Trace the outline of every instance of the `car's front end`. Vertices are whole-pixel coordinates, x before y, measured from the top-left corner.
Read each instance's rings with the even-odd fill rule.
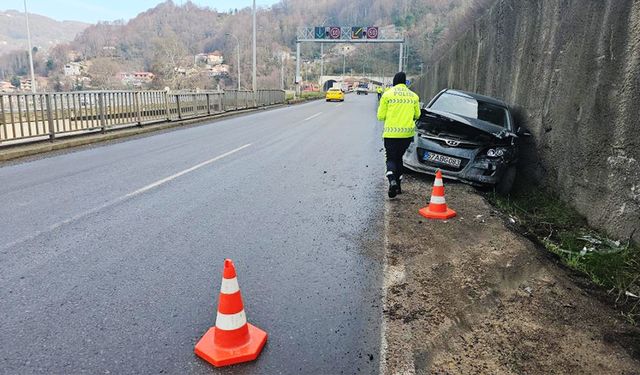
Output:
[[[487,121],[429,107],[422,110],[422,115],[416,123],[417,133],[403,160],[406,167],[412,170],[429,174],[435,174],[436,170],[440,169],[445,177],[458,180],[477,186],[496,186],[506,177],[512,180],[515,174],[515,167],[518,155],[515,139],[518,137],[511,131],[512,121],[509,113],[505,111],[504,127]]]

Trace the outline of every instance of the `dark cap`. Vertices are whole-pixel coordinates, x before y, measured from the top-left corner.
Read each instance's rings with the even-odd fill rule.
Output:
[[[399,72],[397,73],[396,73],[393,79],[393,84],[394,86],[400,84],[406,84],[406,74],[403,72]]]

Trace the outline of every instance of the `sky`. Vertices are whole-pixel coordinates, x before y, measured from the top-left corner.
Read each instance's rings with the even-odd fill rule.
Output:
[[[128,20],[140,13],[160,3],[164,0],[27,0],[28,13],[34,13],[46,16],[60,21],[65,20],[72,20],[93,23],[100,21],[112,21],[121,19]],[[193,3],[223,11],[236,8],[240,9],[252,6],[252,0],[192,0]],[[24,0],[0,0],[0,11],[11,9],[24,11]],[[278,2],[277,0],[256,0],[257,6],[269,6]],[[177,5],[187,1],[179,0],[173,0]]]

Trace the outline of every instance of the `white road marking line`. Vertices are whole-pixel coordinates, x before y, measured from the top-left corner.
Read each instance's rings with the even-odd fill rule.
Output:
[[[387,299],[387,293],[389,285],[388,268],[389,270],[388,253],[387,255],[389,238],[388,239],[389,221],[388,217],[389,213],[389,206],[387,202],[385,202],[384,217],[384,234],[383,247],[384,251],[383,258],[383,274],[382,297],[382,311],[386,309],[388,304]],[[386,318],[383,311],[381,318],[380,337],[379,368],[379,375],[386,375],[387,371],[386,354],[388,350],[388,344],[386,335],[387,327]]]
[[[247,144],[198,164],[180,172],[157,181],[132,192],[107,202],[99,206],[75,215],[67,219],[54,224],[32,234],[11,242],[0,247],[0,251],[4,251],[14,246],[37,237],[45,233],[53,231],[63,226],[122,202],[173,180],[177,178],[235,153],[253,145]]]
[[[302,121],[307,121],[312,119],[316,117],[321,115],[323,113],[321,112],[318,113],[307,118]]]
[[[159,186],[171,181],[181,176],[196,170],[202,167],[212,163],[230,155],[239,151],[243,149],[251,146],[251,144],[247,144],[218,156],[196,165],[192,167],[157,181],[142,188],[128,194],[123,197],[125,199],[138,195]]]

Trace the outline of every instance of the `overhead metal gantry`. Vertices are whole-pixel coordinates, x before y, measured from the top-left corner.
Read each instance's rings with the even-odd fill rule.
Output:
[[[317,26],[315,27],[303,27],[298,29],[296,41],[296,75],[295,79],[296,87],[296,92],[299,93],[302,79],[300,72],[300,47],[301,43],[320,43],[321,47],[321,59],[323,59],[323,48],[324,44],[363,44],[390,43],[399,45],[398,71],[402,71],[403,65],[403,54],[405,40],[404,37],[399,37],[397,32],[372,26],[367,27],[355,26]]]

